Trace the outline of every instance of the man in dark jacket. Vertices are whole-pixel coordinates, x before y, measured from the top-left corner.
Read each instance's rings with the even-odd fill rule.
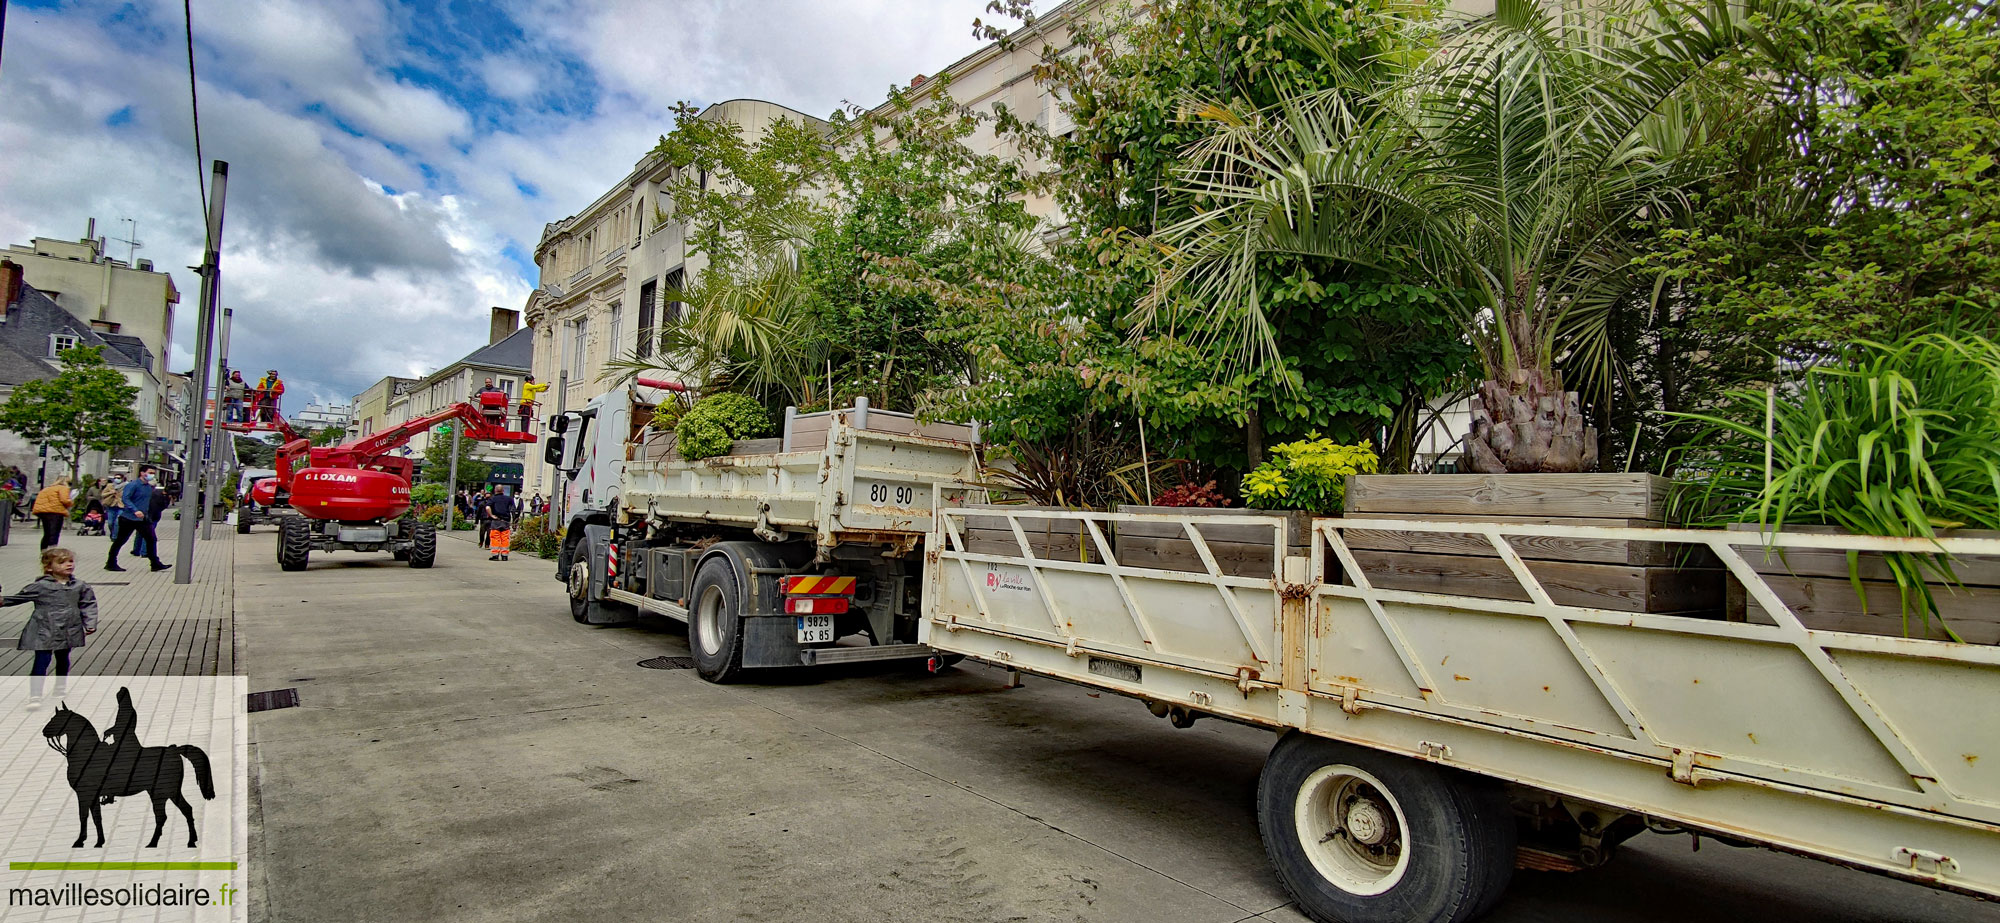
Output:
[[[491,518],[488,524],[489,546],[494,552],[488,560],[508,560],[511,548],[511,533],[512,519],[516,511],[513,498],[504,492],[495,491],[487,502],[487,515]]]
[[[471,519],[475,526],[477,533],[476,541],[479,547],[487,547],[489,539],[489,525],[488,504],[490,499],[485,492],[475,492],[472,501]]]
[[[125,569],[118,565],[118,555],[127,540],[138,534],[148,546],[145,553],[153,571],[163,571],[171,567],[161,562],[157,554],[157,537],[151,511],[151,503],[156,490],[157,470],[151,465],[140,467],[138,478],[126,484],[120,494],[123,505],[118,512],[118,530],[112,543],[106,565],[108,571],[121,571]]]

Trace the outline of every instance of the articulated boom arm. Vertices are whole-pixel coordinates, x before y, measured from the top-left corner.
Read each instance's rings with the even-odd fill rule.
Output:
[[[388,454],[434,426],[456,419],[464,422],[463,437],[473,440],[502,443],[533,443],[537,439],[531,434],[507,429],[503,421],[500,425],[491,424],[478,404],[462,402],[433,413],[350,442],[330,447],[312,447],[307,440],[294,438],[279,449],[276,462],[279,483],[289,486],[295,470],[306,467],[349,468],[378,468],[409,476],[411,461]]]

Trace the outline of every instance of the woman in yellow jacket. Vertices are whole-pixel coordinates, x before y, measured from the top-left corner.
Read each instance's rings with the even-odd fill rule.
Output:
[[[73,501],[73,493],[68,475],[63,475],[36,494],[32,509],[42,526],[41,548],[45,550],[57,545],[63,525],[67,520]]]

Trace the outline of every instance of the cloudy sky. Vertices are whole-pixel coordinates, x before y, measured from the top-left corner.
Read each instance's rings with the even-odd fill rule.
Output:
[[[892,84],[939,69],[978,47],[971,26],[986,0],[192,0],[203,154],[231,162],[224,239],[224,307],[234,308],[233,366],[284,371],[290,395],[343,401],[384,374],[423,375],[484,344],[490,306],[520,308],[533,285],[532,251],[544,224],[575,213],[624,176],[670,123],[670,106],[756,96],[822,115],[847,102],[872,106]],[[11,0],[0,67],[0,244],[82,236],[91,216],[104,236],[124,237],[135,218],[141,256],[171,270],[183,294],[173,350],[174,370],[191,366],[197,278],[184,268],[200,262],[201,224],[180,0]]]

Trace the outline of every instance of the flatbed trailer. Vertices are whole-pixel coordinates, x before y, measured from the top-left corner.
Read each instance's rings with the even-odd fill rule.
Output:
[[[1472,920],[1496,903],[1516,866],[1568,870],[1607,862],[1621,841],[1648,829],[1773,848],[1952,890],[2000,898],[2000,710],[2000,647],[1807,629],[1744,559],[1754,548],[2000,554],[2000,539],[1921,541],[1840,536],[1377,519],[1313,519],[1304,544],[1283,519],[1255,514],[1197,516],[948,507],[940,501],[927,553],[921,643],[995,664],[1133,696],[1182,725],[1209,716],[1285,731],[1264,768],[1257,800],[1261,832],[1282,882],[1314,918],[1354,923]],[[1770,625],[1558,605],[1507,539],[1654,542],[1707,549],[1773,617]],[[1520,600],[1375,588],[1342,537],[1350,531],[1484,536],[1518,583]],[[1121,564],[1113,530],[1140,523],[1181,528],[1197,565],[1189,571]],[[1222,567],[1202,532],[1220,526],[1269,531],[1270,567]],[[968,518],[1004,519],[1018,547],[968,551]],[[1089,553],[1045,554],[1028,537],[1057,528],[1076,536]]]

